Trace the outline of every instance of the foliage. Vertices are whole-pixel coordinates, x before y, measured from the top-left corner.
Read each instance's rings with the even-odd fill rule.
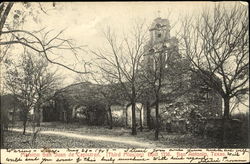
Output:
[[[240,133],[237,135],[240,135],[240,137],[241,135],[240,140],[242,140],[242,142],[246,142],[247,143],[248,141],[248,147],[249,145],[249,128],[250,130],[249,123],[249,111],[245,113],[242,113],[236,114],[232,116],[232,119],[234,119],[238,120],[242,122],[242,125],[240,129]]]
[[[118,83],[123,93],[125,100],[128,100],[132,107],[132,135],[136,135],[136,124],[135,107],[136,103],[141,95],[143,91],[143,83],[138,83],[138,77],[140,73],[141,61],[144,54],[144,50],[143,47],[146,41],[147,37],[147,30],[145,30],[145,25],[142,23],[136,23],[131,30],[132,32],[126,34],[119,39],[116,33],[108,29],[106,33],[104,33],[106,41],[108,48],[107,50],[105,49],[97,51],[91,51],[97,58],[100,62],[98,67],[103,75],[113,82]]]
[[[33,57],[29,52],[25,52],[22,57],[18,63],[11,62],[11,60],[7,66],[8,70],[6,72],[6,86],[8,89],[14,96],[20,105],[21,111],[22,109],[21,116],[22,121],[23,119],[24,129],[25,134],[25,130],[26,122],[30,119],[29,114],[32,109],[34,113],[41,110],[39,109],[49,100],[50,100],[53,95],[53,93],[58,84],[57,78],[56,77],[55,72],[48,72],[48,64],[46,60],[42,58],[37,58]]]
[[[58,32],[53,32],[52,28],[48,30],[44,27],[35,31],[31,31],[21,28],[23,24],[31,18],[35,22],[39,22],[39,17],[42,17],[41,13],[48,14],[47,11],[50,10],[52,5],[46,9],[45,9],[41,3],[31,3],[5,2],[0,5],[1,10],[0,29],[1,42],[0,40],[1,52],[0,61],[1,63],[10,56],[10,52],[8,52],[12,45],[21,45],[32,50],[44,58],[49,62],[58,65],[74,72],[82,74],[86,74],[91,73],[86,70],[86,63],[84,63],[84,71],[78,71],[74,66],[74,68],[64,63],[54,60],[54,56],[58,56],[64,52],[68,52],[76,57],[83,50],[83,46],[77,46],[72,39],[65,38],[62,36],[65,30],[62,30]],[[11,9],[13,9],[13,5],[19,6],[22,9],[18,9],[11,12]],[[54,1],[52,9],[55,7]],[[9,18],[9,21],[6,19]]]
[[[87,105],[86,103],[86,108],[83,112],[83,113],[86,117],[86,118],[88,125],[103,125],[105,123],[106,119],[106,111],[104,107],[104,105],[99,102],[95,101],[90,101]]]

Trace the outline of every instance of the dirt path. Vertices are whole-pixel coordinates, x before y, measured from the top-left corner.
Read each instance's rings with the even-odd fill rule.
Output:
[[[102,136],[96,136],[88,135],[76,134],[71,132],[67,132],[51,131],[42,131],[38,133],[40,134],[53,135],[57,135],[62,136],[74,138],[83,139],[94,141],[112,142],[127,144],[131,145],[131,146],[147,148],[155,148],[156,146],[156,145],[152,143],[148,143],[144,141],[139,141],[138,139],[130,137],[120,137]],[[18,132],[22,132],[22,129],[13,128],[12,131]],[[32,131],[28,130],[25,131],[28,133],[32,133]]]

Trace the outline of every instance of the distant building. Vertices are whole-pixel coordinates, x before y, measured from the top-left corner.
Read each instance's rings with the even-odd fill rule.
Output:
[[[60,121],[67,122],[79,121],[86,124],[95,124],[97,125],[102,124],[102,125],[106,123],[107,119],[107,111],[105,102],[105,98],[102,93],[102,89],[106,86],[102,86],[97,84],[93,84],[89,82],[83,82],[81,83],[73,84],[61,89],[55,93],[55,111],[57,114],[55,119]]]
[[[181,126],[180,131],[183,131],[183,126],[190,121],[190,113],[195,112],[201,118],[214,118],[221,117],[222,113],[222,98],[213,89],[209,88],[199,75],[192,72],[189,70],[190,65],[187,59],[181,56],[179,52],[178,41],[176,37],[171,37],[170,32],[171,27],[168,20],[158,17],[153,22],[149,31],[150,33],[150,39],[144,48],[145,54],[142,62],[144,69],[148,70],[148,71],[156,69],[160,65],[155,64],[156,55],[161,55],[161,59],[164,64],[162,66],[166,76],[163,77],[163,86],[161,90],[160,111],[160,119],[163,130],[166,126],[171,125],[173,130]],[[71,85],[58,91],[55,96],[55,108],[53,111],[54,120],[58,120],[67,122],[85,120],[85,124],[97,121],[99,125],[103,125],[107,124],[108,117],[107,110],[107,102],[101,92],[105,92],[105,87],[111,87],[108,85],[99,85],[86,82]],[[114,85],[110,88],[117,87],[112,93],[118,101],[108,102],[111,107],[113,119],[114,123],[120,126],[131,126],[131,109],[129,101],[122,96],[119,95],[119,87]],[[150,123],[153,128],[154,125],[155,116],[154,101],[154,97],[151,90],[137,103],[136,116],[137,127],[141,126],[146,127]],[[92,110],[86,113],[90,107]],[[215,78],[220,81],[216,76]]]
[[[216,91],[211,88],[209,88],[199,75],[189,70],[190,65],[188,60],[181,56],[179,52],[178,41],[176,37],[170,37],[170,24],[168,20],[157,17],[153,22],[150,29],[150,39],[145,48],[145,54],[143,62],[144,68],[149,72],[158,69],[155,67],[160,67],[164,70],[163,85],[161,90],[160,115],[160,120],[163,126],[171,122],[175,122],[179,120],[187,122],[191,111],[195,111],[202,118],[209,118],[220,117],[222,114],[222,98]],[[154,99],[149,99],[150,109],[150,118],[152,123],[154,123],[155,110],[154,107]],[[160,59],[160,57],[162,65],[156,65],[154,60]],[[213,77],[217,80],[220,82],[219,78]]]

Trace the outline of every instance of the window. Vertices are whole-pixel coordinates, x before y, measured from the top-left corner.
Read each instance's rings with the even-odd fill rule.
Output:
[[[161,26],[161,24],[157,23],[156,26],[158,28],[162,27]]]
[[[157,35],[159,39],[161,37],[161,33],[160,33]]]

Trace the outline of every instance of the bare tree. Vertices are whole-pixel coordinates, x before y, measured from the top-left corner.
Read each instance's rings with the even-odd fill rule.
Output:
[[[44,59],[40,59],[36,66],[37,67],[36,70],[37,70],[36,74],[34,78],[34,83],[35,87],[36,97],[33,98],[37,99],[34,101],[36,102],[34,108],[35,116],[36,126],[40,126],[41,117],[42,113],[41,114],[42,110],[41,108],[53,98],[55,90],[58,88],[59,84],[59,78],[56,74],[56,71],[53,72],[48,70],[48,62]],[[33,61],[36,62],[38,61]]]
[[[99,67],[101,71],[108,75],[110,78],[114,79],[114,82],[119,83],[126,97],[131,104],[132,108],[132,135],[137,135],[136,128],[136,117],[135,113],[136,107],[136,103],[138,99],[142,93],[143,83],[139,83],[137,79],[139,75],[140,69],[140,64],[142,57],[144,53],[143,47],[146,41],[147,37],[147,30],[144,30],[145,28],[144,24],[136,23],[131,33],[128,37],[124,36],[122,40],[119,44],[118,37],[113,33],[112,33],[110,29],[105,33],[105,37],[110,48],[108,51],[103,50],[95,51],[91,52],[96,55],[98,59],[102,61]]]
[[[164,55],[166,51],[167,50],[163,49],[156,52],[152,52],[156,54],[151,55],[153,56],[153,67],[155,68],[149,68],[146,72],[146,78],[154,93],[155,99],[155,135],[155,139],[158,140],[159,132],[159,109],[160,95],[160,91],[162,87],[162,85],[164,74],[164,68],[166,65],[165,55]]]
[[[42,38],[40,38],[35,34],[39,33],[43,33],[41,32],[45,30],[43,29],[40,30],[35,32],[31,32],[23,30],[14,30],[2,31],[2,35],[10,35],[14,36],[15,39],[11,40],[1,40],[0,45],[20,44],[33,50],[42,56],[50,62],[50,63],[58,65],[77,73],[84,74],[91,73],[87,71],[79,71],[74,68],[71,67],[56,61],[55,60],[50,58],[50,55],[57,55],[56,50],[58,54],[58,50],[68,50],[72,52],[73,54],[77,56],[79,52],[79,50],[82,50],[82,46],[75,46],[71,39],[65,39],[59,36],[65,31],[63,30],[61,31],[55,35],[48,38],[48,36],[51,31],[43,32],[44,33]]]
[[[68,50],[75,55],[79,54],[78,50],[81,50],[81,47],[73,45],[72,40],[62,38],[61,35],[63,31],[58,32],[57,35],[49,36],[50,30],[43,33],[42,37],[39,37],[39,33],[45,30],[43,29],[36,31],[28,31],[24,29],[20,29],[19,25],[24,19],[23,15],[20,15],[20,11],[14,14],[13,19],[13,27],[7,21],[10,15],[12,9],[15,3],[13,2],[2,2],[0,5],[0,64],[2,64],[9,55],[8,51],[11,47],[13,45],[19,44],[29,48],[33,50],[38,54],[46,58],[50,62],[66,68],[70,70],[78,73],[87,74],[89,71],[78,71],[70,66],[61,63],[56,61],[56,60],[51,58],[49,54],[55,54],[55,50]],[[47,14],[47,10],[45,10],[41,3],[35,3],[38,4],[40,9],[43,13]],[[27,9],[31,5],[29,2],[24,2],[23,4]],[[3,125],[1,122],[1,134],[3,134]],[[52,3],[53,9],[56,5],[55,1]],[[21,17],[20,21],[16,21]],[[0,72],[1,76],[2,78],[2,72]]]
[[[45,102],[45,97],[48,96],[51,91],[56,83],[55,79],[54,74],[49,73],[47,69],[48,64],[45,64],[44,59],[34,59],[31,54],[26,52],[23,56],[19,64],[18,65],[12,62],[8,65],[8,69],[6,73],[6,87],[14,94],[17,99],[19,104],[22,109],[21,116],[23,123],[23,135],[26,131],[26,126],[29,119],[29,114],[32,109],[36,109],[37,110],[41,108],[41,104]]]
[[[248,93],[249,89],[248,83],[249,81],[248,71],[249,67],[249,33],[248,10],[246,6],[237,3],[233,6],[216,5],[211,9],[203,10],[200,16],[191,18],[184,20],[182,24],[183,29],[180,36],[184,55],[191,61],[192,66],[192,70],[200,76],[208,86],[212,88],[220,94],[224,101],[224,120],[228,120],[230,117],[230,105],[231,101],[234,97],[243,98]],[[224,125],[224,127],[224,133],[226,130]]]
[[[66,39],[61,36],[65,30],[62,30],[52,35],[52,30],[46,30],[46,28],[42,28],[36,31],[28,31],[24,29],[20,29],[19,27],[12,27],[8,24],[6,24],[7,17],[9,16],[10,11],[14,4],[15,3],[9,2],[5,2],[0,4],[0,10],[1,14],[0,23],[0,37],[1,35],[0,45],[2,50],[4,46],[6,51],[1,51],[0,63],[2,62],[7,53],[6,49],[9,49],[5,46],[10,47],[10,45],[20,44],[33,50],[48,60],[50,63],[58,65],[77,73],[86,74],[90,72],[86,70],[80,71],[76,68],[62,63],[55,60],[55,55],[57,59],[62,52],[68,51],[72,54],[76,56],[76,60],[79,53],[83,53],[83,46],[76,46],[72,39]],[[41,3],[36,3],[43,12],[47,14]],[[21,15],[16,14],[17,19]],[[25,6],[30,3],[24,3]],[[15,20],[15,14],[13,18]],[[54,4],[53,2],[53,6],[55,6]]]
[[[150,101],[155,107],[155,139],[158,140],[160,123],[159,121],[160,117],[159,110],[159,106],[160,102],[168,101],[169,97],[173,97],[180,96],[179,90],[182,90],[182,95],[185,90],[181,86],[183,82],[183,77],[184,73],[187,73],[182,64],[181,58],[179,53],[175,46],[178,45],[169,45],[168,47],[165,45],[168,45],[166,41],[162,41],[160,48],[153,47],[149,48],[149,52],[147,52],[150,57],[150,62],[145,65],[143,69],[142,78],[144,78],[147,85],[145,89],[152,97]],[[175,93],[175,95],[172,94]]]

